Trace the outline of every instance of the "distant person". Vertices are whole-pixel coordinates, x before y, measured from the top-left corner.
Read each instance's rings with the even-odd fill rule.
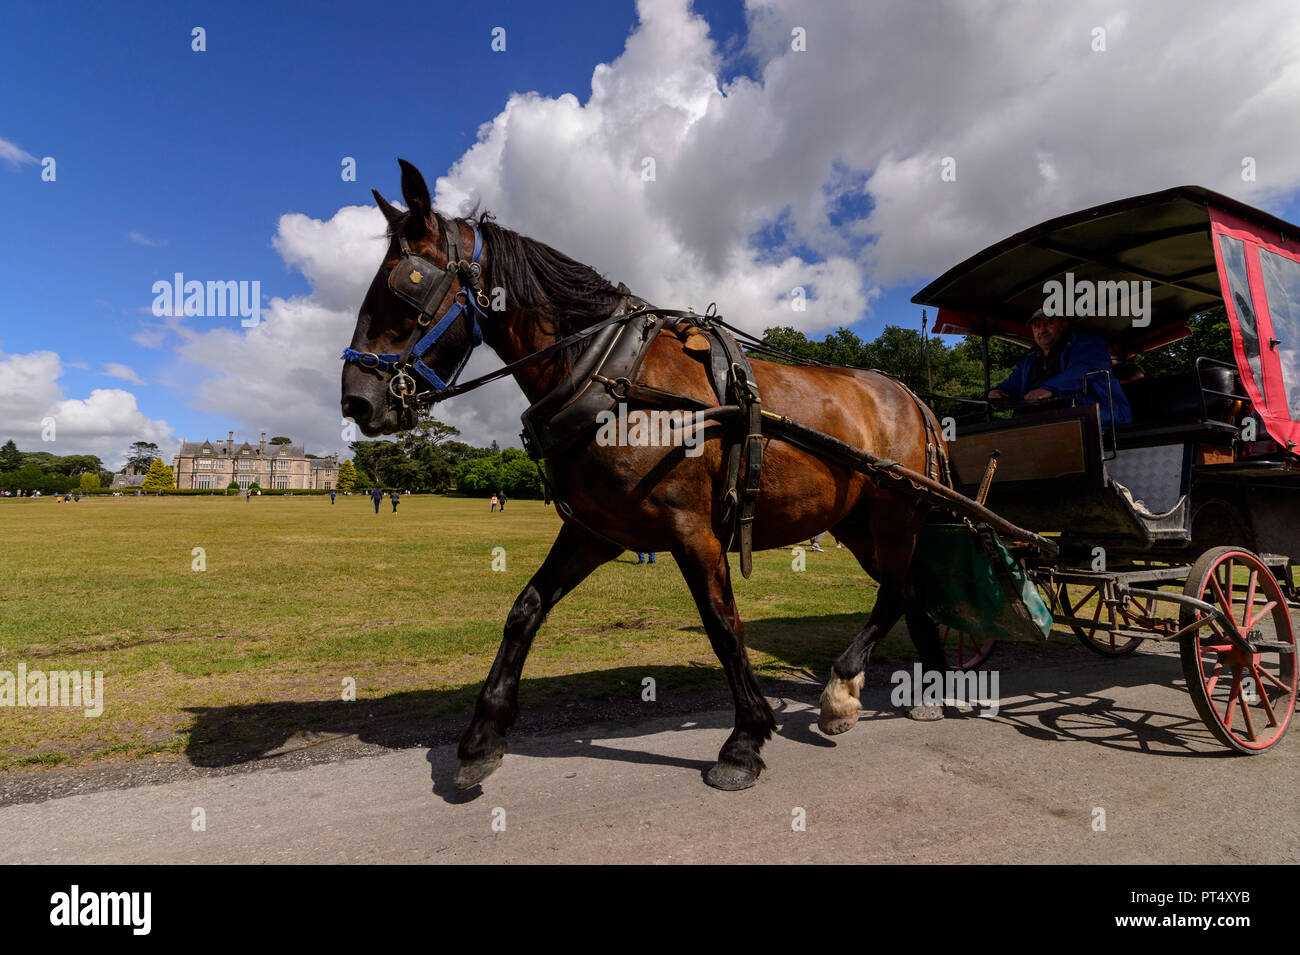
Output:
[[[335,502],[335,492],[331,489],[330,496],[332,506]]]
[[[246,503],[251,501],[252,492],[250,488],[245,491]]]
[[[499,500],[500,509],[503,513],[506,503],[507,499],[506,494],[502,491],[498,491],[497,496]]]
[[[392,513],[396,513],[397,508],[400,501],[400,496],[398,491],[395,489],[390,492],[390,499],[392,506]]]
[[[498,508],[498,497],[494,494],[491,498],[491,512],[495,512]]]
[[[375,514],[379,514],[380,503],[383,497],[383,490],[377,487],[372,489],[371,494]]]

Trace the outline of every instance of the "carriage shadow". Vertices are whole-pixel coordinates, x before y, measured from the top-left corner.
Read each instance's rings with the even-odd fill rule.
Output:
[[[996,716],[984,717],[948,707],[949,718],[984,720],[1046,742],[1081,741],[1110,748],[1168,756],[1217,757],[1231,755],[1217,748],[1189,702],[1176,714],[1121,706],[1112,694],[1118,689],[1145,686],[1184,688],[1177,657],[1145,653],[1114,661],[1097,661],[1084,649],[1057,645],[1042,650],[1004,645],[987,665],[1000,671],[1002,698],[1024,697],[1002,705]],[[679,759],[643,750],[603,745],[601,739],[653,734],[672,728],[717,730],[720,742],[732,726],[733,710],[721,668],[711,664],[641,666],[524,680],[521,686],[521,718],[511,736],[510,753],[544,758],[581,756],[706,771],[712,760]],[[284,701],[186,710],[195,717],[186,756],[196,766],[217,768],[280,761],[348,740],[389,749],[428,746],[435,791],[453,799],[450,780],[455,770],[452,750],[465,726],[479,687],[475,685],[447,690],[408,691],[354,701]],[[774,702],[781,738],[831,749],[838,744],[815,728],[818,698],[829,664],[862,623],[857,615],[821,616],[750,621],[746,631],[748,645],[782,661],[776,670],[768,666],[760,679],[765,693]],[[890,701],[890,673],[911,667],[913,656],[902,629],[881,646],[885,653],[869,667],[860,722],[906,718]],[[642,680],[653,676],[659,689],[654,702],[641,700]],[[554,736],[576,729],[570,745],[556,746]],[[620,691],[592,693],[593,681]]]

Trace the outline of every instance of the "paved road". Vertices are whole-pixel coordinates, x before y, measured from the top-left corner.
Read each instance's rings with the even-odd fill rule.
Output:
[[[700,779],[730,727],[729,711],[521,739],[482,790],[465,797],[452,791],[453,747],[402,750],[288,771],[269,770],[105,791],[0,808],[0,862],[777,862],[1072,863],[1295,862],[1300,859],[1300,815],[1293,806],[1300,787],[1300,737],[1291,735],[1267,755],[1245,759],[1224,754],[1197,721],[1174,655],[1145,654],[1112,662],[1076,654],[1034,661],[1016,657],[1001,672],[1002,709],[996,718],[960,717],[926,725],[899,717],[888,705],[887,688],[867,688],[860,724],[832,741],[817,732],[814,688],[801,700],[777,700],[780,731],[764,752],[769,768],[754,788],[737,794],[712,791]],[[194,808],[205,811],[206,832],[191,828]],[[1104,810],[1105,831],[1094,829],[1097,809]]]

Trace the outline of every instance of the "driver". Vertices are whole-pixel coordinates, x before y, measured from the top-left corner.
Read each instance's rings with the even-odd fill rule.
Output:
[[[1101,374],[1084,379],[1089,372],[1112,371],[1112,359],[1104,340],[1093,334],[1071,331],[1064,316],[1047,316],[1041,307],[1031,315],[1028,322],[1035,344],[1005,380],[986,394],[989,399],[1015,399],[1033,402],[1061,397],[1077,396],[1078,404],[1100,404],[1101,425],[1110,426],[1109,402],[1113,401],[1116,425],[1131,424],[1132,416],[1130,407],[1117,378],[1111,376],[1107,397],[1107,378]]]

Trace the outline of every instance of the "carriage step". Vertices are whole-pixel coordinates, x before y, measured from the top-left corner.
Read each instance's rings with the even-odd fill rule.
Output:
[[[1284,654],[1294,654],[1296,650],[1295,644],[1281,641],[1264,641],[1262,640],[1249,642],[1254,652],[1275,651]]]

